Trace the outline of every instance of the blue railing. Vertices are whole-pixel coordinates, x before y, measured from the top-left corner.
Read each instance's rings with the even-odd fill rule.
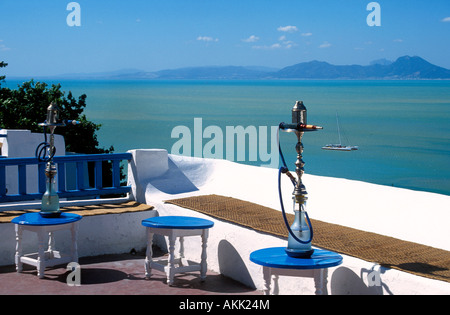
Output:
[[[120,163],[124,160],[131,160],[131,153],[116,153],[114,154],[95,154],[77,155],[55,156],[53,160],[57,166],[57,172],[58,194],[60,198],[85,197],[115,194],[122,194],[127,193],[131,190],[131,186],[120,186]],[[0,202],[24,201],[40,199],[45,191],[45,169],[46,163],[30,157],[31,158],[4,158],[0,159]],[[18,181],[17,193],[13,194],[8,194],[6,184],[6,167],[17,167]],[[38,192],[31,193],[27,192],[27,165],[37,165]],[[108,187],[104,187],[103,180],[102,162],[111,161],[112,169],[112,186]],[[86,184],[87,166],[87,162],[92,162],[94,165],[94,187],[90,187]],[[75,176],[75,189],[67,189],[67,176]],[[76,164],[74,175],[67,174],[65,165],[69,163]]]

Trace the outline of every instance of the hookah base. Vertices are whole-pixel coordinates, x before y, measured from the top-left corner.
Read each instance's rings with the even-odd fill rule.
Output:
[[[60,211],[54,212],[48,212],[43,211],[39,212],[40,215],[45,218],[59,218],[61,216],[61,212]]]
[[[309,250],[307,251],[303,251],[292,249],[286,248],[285,251],[289,257],[298,258],[310,258],[314,252],[314,249]]]

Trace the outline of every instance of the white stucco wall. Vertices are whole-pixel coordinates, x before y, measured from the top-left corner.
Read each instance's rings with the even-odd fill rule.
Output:
[[[227,161],[175,156],[160,150],[140,152],[132,150],[133,157],[140,156],[129,165],[129,174],[152,165],[160,165],[162,156],[167,156],[168,166],[160,167],[154,177],[148,172],[145,180],[133,183],[142,186],[132,189],[141,193],[135,196],[138,201],[154,205],[158,215],[187,215],[205,218],[214,221],[215,225],[211,230],[208,245],[208,268],[259,289],[264,289],[262,267],[249,261],[250,252],[261,248],[286,246],[285,240],[215,219],[197,212],[164,203],[165,200],[213,193],[250,201],[276,209],[280,209],[277,190],[277,170],[234,163]],[[450,196],[419,192],[341,179],[329,178],[305,174],[303,180],[308,189],[309,195],[308,212],[312,218],[382,234],[449,250],[450,240],[447,224],[450,213]],[[381,268],[376,264],[344,255],[343,265],[329,269],[327,291],[331,294],[450,294],[450,283],[416,276],[392,269]],[[314,279],[304,279],[279,277],[279,294],[314,294]],[[199,261],[200,253],[200,238],[194,238],[185,240],[186,258]],[[291,203],[292,185],[288,179],[283,177],[282,187],[286,206]],[[368,274],[373,270],[379,271],[381,281],[379,286],[369,286]],[[428,205],[427,218],[429,225],[424,226],[421,221],[424,205]],[[164,240],[158,239],[160,247],[166,246]],[[385,201],[381,205],[375,201],[380,197]],[[347,195],[346,202],[335,202]]]
[[[6,135],[6,137],[0,137],[1,147],[1,155],[8,158],[35,157],[36,149],[40,143],[44,141],[44,134],[36,133],[32,133],[28,130],[23,130],[1,129],[0,134]],[[8,166],[6,169],[6,187],[9,194],[18,194],[18,174],[17,167]],[[27,193],[38,193],[38,180],[37,165],[29,165],[26,167],[27,177]],[[55,135],[55,139],[56,155],[65,155],[65,142],[63,136],[59,135]],[[49,136],[47,136],[47,141],[49,141]]]
[[[202,217],[213,221],[215,225],[210,231],[207,250],[208,256],[208,268],[259,289],[264,289],[262,267],[251,262],[248,257],[253,250],[269,247],[287,246],[285,240],[212,218],[197,212],[164,203],[164,200],[213,193],[250,201],[279,210],[277,190],[277,170],[243,165],[227,161],[195,158],[170,155],[164,150],[131,150],[133,158],[128,169],[129,182],[133,187],[131,197],[155,207],[154,211],[85,217],[80,222],[78,247],[80,256],[129,252],[132,248],[141,249],[146,247],[145,229],[141,224],[142,220],[152,216],[179,215]],[[357,228],[416,242],[421,239],[424,244],[449,250],[448,224],[450,203],[450,197],[352,181],[315,176],[304,174],[304,181],[309,193],[309,213],[312,218]],[[428,279],[392,269],[381,268],[373,263],[343,255],[343,265],[329,269],[327,287],[328,294],[450,294],[450,283]],[[13,264],[15,244],[13,223],[0,224],[0,265]],[[279,294],[314,294],[314,279],[279,277]],[[185,241],[185,255],[188,260],[200,261],[200,237],[188,237]],[[367,274],[374,269],[379,271],[381,281],[379,286],[369,286]],[[287,178],[282,182],[285,201],[288,206],[293,187]],[[420,225],[424,204],[428,205],[426,214],[430,224],[425,226]],[[332,198],[348,193],[353,192],[344,203],[335,203]],[[57,242],[57,246],[69,246],[68,235],[62,235]],[[25,250],[35,250],[35,240],[30,236],[25,245]],[[383,203],[383,208],[372,199],[379,196],[393,205]],[[166,248],[166,241],[160,237],[155,239],[161,248]],[[419,224],[421,230],[411,229],[409,224]],[[415,202],[404,201],[404,197]],[[377,212],[381,216],[372,216]]]

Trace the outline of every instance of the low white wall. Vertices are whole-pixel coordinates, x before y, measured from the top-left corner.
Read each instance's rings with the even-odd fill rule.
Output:
[[[207,250],[208,254],[208,268],[259,289],[264,289],[262,267],[253,263],[249,259],[250,253],[255,250],[268,247],[286,247],[286,240],[212,218],[197,212],[164,203],[164,200],[214,193],[233,197],[254,202],[277,209],[279,205],[277,190],[277,170],[243,165],[226,161],[176,156],[168,154],[168,168],[162,176],[149,177],[150,181],[130,184],[146,186],[134,189],[145,191],[145,196],[136,196],[138,201],[154,205],[159,216],[174,215],[185,215],[205,218],[213,221],[215,225],[210,231]],[[310,216],[315,219],[320,211],[320,219],[326,221],[327,214],[331,213],[329,222],[338,221],[342,224],[357,228],[372,223],[370,230],[405,239],[413,238],[415,234],[409,232],[407,227],[400,224],[388,226],[392,229],[377,225],[390,217],[372,218],[371,207],[379,207],[380,205],[366,205],[366,213],[361,205],[371,201],[364,196],[370,196],[374,189],[383,191],[383,196],[398,206],[401,202],[394,196],[414,198],[419,205],[425,200],[437,199],[441,204],[433,202],[435,213],[441,213],[449,203],[450,197],[404,190],[352,181],[349,188],[349,181],[305,175],[305,184],[310,192],[308,182],[316,190],[321,190],[324,195],[331,193],[327,189],[333,189],[333,195],[347,189],[357,189],[361,198],[348,199],[343,203],[337,203],[332,200],[322,197],[316,192],[309,195],[322,200],[312,203],[326,208],[310,207]],[[344,255],[343,265],[329,269],[327,288],[328,294],[450,294],[450,283],[416,276],[392,269],[385,269],[373,263]],[[314,294],[314,280],[309,278],[279,277],[279,294]],[[194,237],[185,239],[185,254],[187,259],[198,261],[200,256],[200,237]],[[140,165],[139,161],[135,161],[134,170],[138,172],[155,159],[155,164],[161,157],[160,152],[146,151],[145,165]],[[286,206],[291,203],[292,184],[286,177],[282,184]],[[379,285],[374,285],[367,276],[374,270],[379,271],[380,279]],[[448,232],[444,221],[430,228],[436,230],[437,235]],[[408,204],[408,214],[422,213],[422,208]],[[427,241],[448,246],[448,238],[442,241],[428,236]],[[360,223],[352,216],[345,217],[359,209],[358,217],[365,221]],[[155,241],[163,248],[167,246],[165,241],[159,238]],[[391,215],[395,219],[403,213],[403,209]],[[325,201],[334,205],[330,207]],[[327,185],[328,181],[334,185]]]
[[[44,141],[44,134],[32,133],[28,130],[21,130],[1,129],[0,133],[6,135],[6,137],[1,137],[0,142],[2,143],[1,150],[1,155],[8,158],[31,157],[35,157],[35,151],[39,144]],[[6,187],[8,191],[8,194],[18,194],[18,172],[17,167],[8,166],[6,169]],[[26,167],[27,175],[27,193],[38,193],[38,174],[36,165],[29,165]],[[65,155],[65,142],[63,136],[59,135],[55,135],[55,139],[56,155]],[[47,141],[49,141],[49,134],[47,137]]]
[[[141,225],[141,221],[147,218],[154,216],[156,212],[152,210],[150,211],[90,216],[85,216],[79,221],[78,246],[79,257],[94,256],[106,254],[118,254],[130,252],[133,248],[137,250],[141,250],[146,248],[146,235],[145,228]],[[0,224],[0,238],[2,241],[0,244],[0,265],[13,265],[15,252],[15,231],[14,224],[10,223]],[[66,253],[70,249],[71,239],[70,231],[55,231],[56,249]],[[23,234],[23,253],[26,254],[37,252],[37,238],[36,233],[25,231]]]
[[[146,232],[140,221],[152,216],[181,215],[200,217],[212,220],[215,224],[211,230],[207,248],[209,269],[223,274],[255,288],[264,289],[262,267],[251,262],[248,257],[253,250],[275,246],[286,246],[285,240],[212,218],[197,212],[164,203],[163,200],[214,193],[233,197],[261,204],[275,209],[279,208],[277,192],[277,170],[243,165],[226,161],[185,157],[170,155],[163,150],[132,150],[133,159],[128,168],[129,183],[133,186],[132,195],[139,202],[143,202],[154,206],[155,210],[143,212],[85,217],[80,222],[78,246],[80,257],[104,254],[129,252],[132,248],[141,249],[146,248]],[[450,294],[450,287],[449,283],[416,276],[392,269],[380,269],[380,286],[369,286],[368,273],[374,268],[379,269],[375,264],[344,255],[343,265],[329,269],[327,288],[328,294]],[[366,220],[360,223],[354,218],[347,215],[362,209],[361,200],[349,200],[344,204],[335,204],[334,208],[326,208],[325,200],[320,200],[321,209],[311,206],[309,212],[311,217],[326,221],[328,212],[331,223],[338,223],[358,228],[372,221],[371,229],[377,233],[379,228],[392,236],[406,239],[415,236],[408,232],[408,227],[398,222],[396,229],[379,226],[379,220],[389,220],[389,217],[372,218],[371,205],[367,205]],[[14,224],[0,224],[0,265],[9,265],[14,263],[15,240]],[[334,190],[349,189],[349,181],[310,176],[305,175],[305,183],[310,193],[310,199],[321,197],[314,190],[321,189],[326,196],[331,186]],[[314,283],[312,279],[304,279],[279,277],[279,294],[314,294]],[[432,194],[430,195],[409,191],[400,194],[399,198],[415,198],[419,205],[434,196],[440,203],[433,203],[433,209],[429,209],[429,214],[440,213],[442,207],[448,210],[449,200],[446,196]],[[187,237],[185,243],[185,254],[187,259],[199,262],[201,246],[199,237]],[[372,185],[353,181],[353,188],[358,187],[358,193],[364,197],[371,194]],[[33,236],[24,235],[25,241],[24,251],[36,251],[36,241]],[[70,245],[68,233],[60,232],[62,236],[57,236],[57,248]],[[283,183],[286,206],[290,201],[292,186],[287,178]],[[437,235],[441,235],[443,227],[447,231],[447,217],[441,217],[441,224],[435,223],[431,228],[436,230]],[[418,220],[423,216],[423,209],[408,205],[409,215],[415,215]],[[399,204],[395,199],[396,190],[386,189],[384,196]],[[162,238],[154,239],[162,248],[166,248],[166,241]],[[335,182],[339,181],[338,185],[327,185]],[[444,245],[448,242],[449,238],[445,238]],[[429,242],[433,242],[435,238],[430,238]],[[142,169],[144,176],[139,176]],[[365,218],[363,213],[358,216]],[[337,217],[336,212],[342,215]]]
[[[131,195],[137,200],[142,203],[147,203],[146,198],[146,191],[147,187],[153,180],[163,176],[168,170],[168,154],[166,150],[154,149],[143,149],[127,151],[132,154],[132,159],[128,166],[128,184],[132,186]]]
[[[44,141],[44,133],[33,133],[29,130],[11,129],[1,129],[0,134],[6,135],[6,137],[1,137],[0,141],[2,144],[2,155],[10,158],[23,157],[34,157],[36,148],[40,143]],[[55,135],[55,146],[57,151],[55,155],[65,155],[65,144],[63,136],[59,135]],[[47,135],[47,141],[49,141],[49,135]]]
[[[218,272],[254,288],[264,290],[262,267],[253,263],[249,259],[250,254],[255,250],[270,247],[285,247],[287,242],[283,239],[261,233],[229,223],[215,219],[200,213],[172,205],[154,202],[159,216],[175,215],[192,216],[208,219],[214,222],[214,227],[210,229],[207,250],[208,269]],[[381,268],[376,264],[352,257],[343,254],[343,262],[339,267],[328,268],[328,281],[326,286],[328,294],[352,294],[356,295],[375,294],[415,295],[430,294],[450,294],[450,283],[420,277],[392,269]],[[310,278],[303,278],[279,277],[278,294],[284,295],[315,294],[314,280]],[[199,237],[184,238],[185,255],[188,260],[199,261],[201,252],[201,241]],[[380,286],[371,286],[369,281],[374,279],[368,277],[371,270],[380,270]],[[160,238],[154,240],[164,250],[167,246],[167,241]]]

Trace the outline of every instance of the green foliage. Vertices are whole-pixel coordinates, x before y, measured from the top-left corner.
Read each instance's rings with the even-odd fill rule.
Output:
[[[8,64],[3,62],[4,61],[0,61],[0,68],[6,67]],[[0,76],[0,84],[5,78],[5,76]]]
[[[37,125],[46,119],[47,108],[53,100],[61,108],[60,119],[77,120],[81,122],[79,125],[72,125],[64,127],[59,127],[55,129],[55,134],[59,134],[64,136],[66,145],[66,151],[87,154],[110,153],[115,149],[111,146],[109,149],[99,148],[96,132],[100,129],[101,125],[88,121],[83,112],[86,105],[86,100],[87,96],[84,94],[75,99],[70,91],[65,97],[65,92],[61,91],[61,84],[54,84],[50,87],[45,83],[31,80],[20,85],[14,90],[7,88],[0,88],[0,128],[11,129],[27,129],[33,132],[43,132],[43,128]],[[0,65],[4,65],[3,61]]]
[[[25,82],[16,89],[2,88],[1,83],[6,76],[0,76],[0,127],[6,129],[27,129],[33,132],[42,133],[44,128],[38,125],[46,120],[47,114],[47,108],[51,102],[56,102],[61,111],[60,118],[64,120],[77,120],[81,124],[55,128],[55,133],[64,136],[65,141],[66,151],[82,154],[92,154],[111,153],[115,150],[112,145],[109,149],[100,148],[96,133],[100,128],[101,124],[96,124],[88,120],[83,112],[86,106],[86,100],[87,96],[83,94],[76,99],[69,90],[66,97],[65,92],[61,90],[61,84],[53,84],[50,88],[46,83],[31,81]],[[103,162],[103,181],[105,185],[110,185],[111,181],[111,165],[107,162]],[[6,63],[0,61],[0,68],[7,67]],[[93,172],[93,165],[89,165],[89,171]],[[126,178],[121,169],[121,179]]]

